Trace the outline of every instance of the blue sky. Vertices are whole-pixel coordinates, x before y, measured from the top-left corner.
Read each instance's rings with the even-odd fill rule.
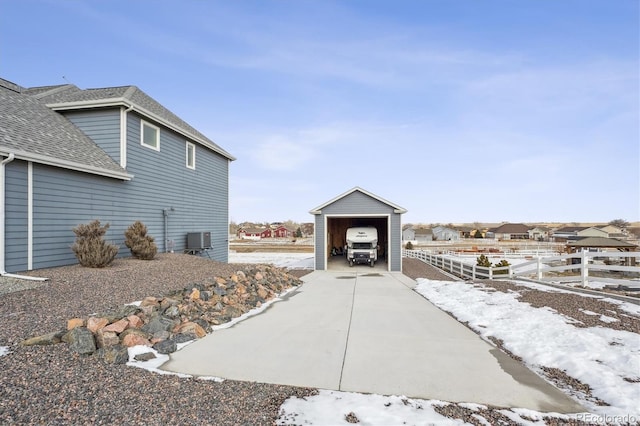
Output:
[[[607,222],[614,219],[640,220],[640,132],[639,35],[640,3],[636,0],[346,0],[174,1],[0,0],[0,76],[25,87],[71,83],[83,88],[136,85],[235,156],[230,173],[230,218],[234,221],[313,221],[308,211],[357,186],[406,208],[405,223],[515,222]]]

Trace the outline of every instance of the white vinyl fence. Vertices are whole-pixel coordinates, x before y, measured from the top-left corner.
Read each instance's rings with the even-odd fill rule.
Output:
[[[589,287],[589,280],[626,287],[630,289],[640,289],[640,263],[640,252],[598,252],[582,251],[577,253],[546,257],[538,256],[533,259],[504,267],[481,267],[476,264],[477,257],[460,257],[453,255],[432,254],[421,250],[403,250],[403,257],[414,258],[463,278],[479,279],[522,278],[553,282],[578,282],[585,287]],[[511,263],[512,259],[503,257]],[[633,263],[637,266],[626,266]]]

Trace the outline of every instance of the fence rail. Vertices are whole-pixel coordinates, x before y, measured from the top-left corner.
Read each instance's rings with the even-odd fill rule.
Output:
[[[462,257],[451,254],[434,254],[421,250],[409,250],[403,249],[403,257],[414,258],[463,278],[480,279],[519,278],[534,279],[540,281],[569,282],[579,282],[583,287],[588,287],[590,280],[621,286],[631,289],[640,290],[640,265],[640,252],[598,252],[582,251],[577,253],[546,257],[538,256],[534,259],[513,265],[501,267],[482,267],[475,264],[476,258],[468,256]]]

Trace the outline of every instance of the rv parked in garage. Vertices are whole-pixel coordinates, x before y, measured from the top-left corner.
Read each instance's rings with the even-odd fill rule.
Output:
[[[377,260],[377,253],[378,233],[376,227],[353,227],[346,230],[347,252],[347,259],[351,267],[356,263],[368,263],[372,268]]]

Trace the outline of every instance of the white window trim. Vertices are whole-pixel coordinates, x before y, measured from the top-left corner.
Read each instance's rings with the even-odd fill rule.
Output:
[[[140,137],[141,145],[154,150],[159,151],[160,151],[160,128],[146,121],[142,120],[141,121],[141,128]],[[153,147],[155,146],[149,145],[144,143],[144,129],[145,125],[152,128],[156,130],[156,134],[157,146]]]
[[[186,167],[190,169],[195,170],[196,166],[196,148],[195,144],[192,143],[187,141],[186,144]],[[193,160],[192,165],[189,165],[189,150],[190,146],[192,148],[193,156]]]

